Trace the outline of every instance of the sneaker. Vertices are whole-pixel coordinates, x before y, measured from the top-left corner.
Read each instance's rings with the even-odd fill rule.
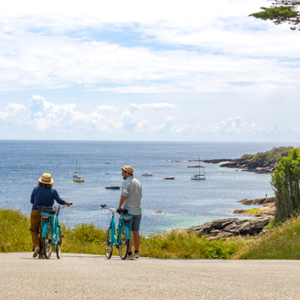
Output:
[[[45,258],[44,254],[39,254],[38,259],[45,259]]]
[[[40,249],[41,248],[37,247],[34,249],[33,258],[37,257],[38,253],[39,255],[40,250]]]
[[[139,258],[139,252],[135,252],[134,257],[135,258]]]
[[[128,254],[126,258],[126,260],[134,260],[134,258],[133,254]]]

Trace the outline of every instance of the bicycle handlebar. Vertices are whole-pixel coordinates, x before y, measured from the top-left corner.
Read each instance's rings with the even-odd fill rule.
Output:
[[[99,208],[103,209],[107,209],[111,211],[112,212],[116,212],[121,215],[124,215],[129,212],[128,211],[127,209],[120,209],[108,208],[106,204],[104,204],[99,206],[101,207]]]

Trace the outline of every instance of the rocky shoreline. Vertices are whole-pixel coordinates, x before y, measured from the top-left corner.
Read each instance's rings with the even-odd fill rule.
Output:
[[[241,159],[222,159],[204,160],[203,162],[205,163],[220,164],[220,167],[241,169],[243,170],[241,171],[252,172],[259,174],[269,174],[274,172],[276,164],[269,164],[263,165],[251,164],[245,159],[239,158]]]
[[[264,228],[270,223],[270,219],[274,217],[276,210],[275,202],[277,197],[270,197],[268,198],[262,198],[250,200],[246,199],[241,200],[236,202],[244,203],[242,204],[247,205],[263,205],[263,208],[259,208],[260,212],[256,211],[256,209],[251,209],[255,211],[253,213],[248,210],[235,210],[233,213],[243,215],[249,215],[255,218],[247,219],[231,218],[215,220],[211,222],[207,222],[202,225],[197,226],[193,226],[185,229],[174,229],[173,232],[180,232],[195,233],[200,236],[204,236],[211,240],[218,239],[222,239],[237,235],[251,235],[251,236],[265,233]]]

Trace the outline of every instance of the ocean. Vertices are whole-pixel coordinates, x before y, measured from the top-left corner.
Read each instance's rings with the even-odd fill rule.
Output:
[[[51,173],[54,180],[54,187],[65,201],[73,201],[74,205],[70,208],[66,207],[61,215],[60,220],[72,226],[81,223],[96,223],[102,228],[107,228],[110,220],[110,215],[108,211],[99,209],[100,204],[106,204],[110,207],[116,208],[119,202],[121,190],[108,190],[104,187],[113,183],[121,185],[123,181],[120,168],[126,164],[131,165],[135,170],[135,177],[143,184],[143,215],[141,225],[141,231],[145,233],[162,232],[171,230],[175,228],[185,228],[216,219],[234,217],[233,210],[245,207],[236,201],[246,198],[251,199],[274,195],[270,182],[271,174],[256,174],[233,169],[220,168],[218,164],[204,164],[207,180],[195,181],[191,179],[191,175],[198,173],[198,169],[187,168],[188,165],[197,165],[197,162],[188,162],[188,160],[227,159],[239,158],[244,154],[254,154],[272,149],[275,146],[300,146],[299,144],[273,143],[173,142],[72,141],[22,141],[0,140],[0,207],[18,209],[29,215],[31,210],[30,197],[32,190],[37,184],[42,174],[46,172]],[[85,179],[85,183],[74,183],[72,175],[76,167],[76,160]],[[140,175],[146,171],[153,173],[154,177],[145,177]],[[175,176],[175,180],[167,181],[162,179],[166,176]],[[171,162],[167,160],[178,160],[182,162]],[[108,160],[111,164],[103,164]],[[156,211],[163,211],[157,215]]]

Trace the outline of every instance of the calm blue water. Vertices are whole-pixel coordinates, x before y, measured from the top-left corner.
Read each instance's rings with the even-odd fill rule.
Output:
[[[31,192],[44,171],[51,173],[54,180],[54,187],[63,199],[74,202],[74,206],[70,208],[65,208],[60,220],[71,224],[95,222],[105,229],[109,223],[108,211],[99,210],[99,204],[106,204],[110,207],[117,207],[120,196],[120,190],[106,190],[104,186],[113,183],[121,185],[122,180],[120,167],[126,164],[131,165],[135,170],[135,176],[143,185],[143,207],[142,232],[148,232],[170,230],[176,228],[183,228],[219,218],[233,217],[232,210],[244,207],[237,200],[262,197],[267,193],[269,197],[274,194],[269,183],[271,176],[251,173],[222,168],[218,165],[204,164],[207,176],[207,181],[190,181],[190,176],[197,173],[198,169],[189,169],[186,165],[194,165],[198,163],[187,163],[188,159],[211,159],[238,158],[244,154],[254,154],[261,151],[266,151],[276,146],[289,146],[283,143],[220,143],[198,142],[138,142],[36,141],[0,141],[0,207],[18,208],[29,215],[32,206],[29,201]],[[80,165],[86,183],[73,183],[72,174],[75,170],[76,159]],[[164,181],[163,176],[176,176],[174,181]],[[154,177],[144,177],[140,175],[146,171],[153,173]],[[169,162],[165,160],[181,160],[181,163]],[[165,214],[159,215],[154,212],[162,210]],[[104,164],[105,160],[110,160],[110,164]],[[112,175],[105,175],[108,171]]]

